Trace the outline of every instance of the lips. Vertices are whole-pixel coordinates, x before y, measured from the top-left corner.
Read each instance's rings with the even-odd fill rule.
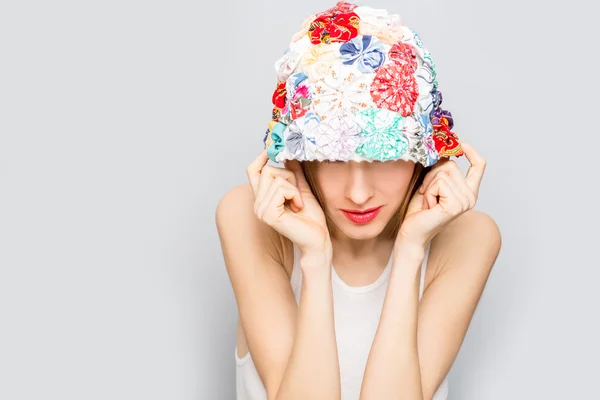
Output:
[[[357,224],[365,224],[373,220],[378,214],[383,206],[378,206],[380,207],[376,207],[364,210],[347,210],[343,209],[341,210],[348,219]]]

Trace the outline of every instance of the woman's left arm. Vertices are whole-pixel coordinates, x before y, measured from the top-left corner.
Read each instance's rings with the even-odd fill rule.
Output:
[[[361,390],[361,400],[389,399],[430,400],[448,373],[456,357],[501,246],[500,232],[493,219],[483,213],[471,209],[475,204],[485,162],[469,145],[464,144],[465,153],[472,164],[465,180],[454,161],[438,162],[426,176],[421,189],[413,197],[395,243],[393,264],[379,324],[367,362]],[[437,261],[436,275],[419,301],[420,269],[428,242],[432,244],[429,259]]]
[[[484,213],[472,210],[459,218],[433,240],[429,260],[439,259],[436,277],[430,283],[419,302],[420,267],[424,256],[424,248],[407,242],[404,248],[401,243],[396,251],[379,324],[366,367],[360,396],[361,400],[386,399],[431,400],[435,392],[447,375],[457,355],[498,253],[501,245],[500,233],[494,221]],[[451,254],[443,249],[453,249]],[[434,246],[438,253],[434,255]]]

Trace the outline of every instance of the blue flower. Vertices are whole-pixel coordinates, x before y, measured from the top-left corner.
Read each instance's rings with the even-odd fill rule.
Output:
[[[273,127],[270,133],[270,144],[267,150],[268,157],[273,161],[277,162],[276,158],[277,154],[283,150],[285,146],[283,139],[283,134],[287,126],[285,123],[277,122]]]
[[[361,72],[365,73],[376,72],[374,71],[385,62],[386,52],[383,43],[377,39],[371,36],[359,36],[343,44],[340,48],[341,58],[344,64],[349,65],[357,63],[357,67]]]

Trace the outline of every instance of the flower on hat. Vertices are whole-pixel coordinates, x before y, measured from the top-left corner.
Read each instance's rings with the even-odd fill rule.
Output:
[[[434,125],[438,125],[447,124],[449,129],[452,129],[454,126],[454,121],[451,112],[447,110],[441,109],[438,105],[438,108],[434,110],[431,114],[431,118]],[[442,121],[442,118],[445,119],[445,122]]]
[[[442,92],[434,88],[431,93],[432,97],[432,103],[433,109],[431,112],[439,108],[442,103],[443,99]]]
[[[316,45],[311,45],[310,49],[306,51],[300,61],[300,69],[310,77],[309,79],[313,81],[318,80],[322,78],[329,73],[329,70],[335,62],[340,56],[339,48],[341,44],[338,43],[330,44],[321,43]]]
[[[357,6],[351,3],[344,1],[340,1],[334,6],[329,9],[319,13],[311,15],[304,20],[299,31],[294,34],[291,41],[293,43],[299,40],[306,35],[309,31],[314,20],[318,17],[326,16],[331,17],[338,14],[344,13],[348,13],[354,10]]]
[[[432,120],[434,131],[433,137],[439,157],[459,156],[464,154],[460,143],[456,134],[450,130],[449,121],[446,117],[442,116],[441,118]]]
[[[404,33],[402,29],[403,23],[400,15],[392,14],[389,18],[390,20],[387,26],[381,29],[375,36],[380,40],[388,45],[392,45],[401,41],[404,36]]]
[[[304,131],[308,138],[307,145],[307,151],[310,155],[311,159],[326,160],[346,160],[354,153],[362,138],[361,131],[356,123],[350,119],[345,118],[340,115],[337,115],[325,121],[321,121],[315,129]]]
[[[283,108],[285,104],[287,91],[286,90],[286,82],[284,81],[282,82],[278,82],[277,86],[273,94],[272,99],[273,104],[278,108]]]
[[[433,134],[429,135],[427,135],[424,140],[427,150],[427,152],[429,156],[429,160],[425,166],[430,166],[436,163],[439,158],[435,145],[435,140],[434,142]]]
[[[358,35],[358,29],[360,18],[352,10],[357,7],[351,3],[340,1],[334,7],[321,13],[316,14],[316,18],[312,22],[308,30],[308,35],[312,44],[339,42],[345,42],[350,40]]]
[[[434,72],[430,66],[424,62],[421,67],[417,76],[417,81],[419,94],[418,96],[417,103],[420,108],[420,112],[430,113],[433,109],[433,98],[432,93],[435,89],[434,84]]]
[[[284,145],[283,135],[287,125],[281,122],[276,122],[271,128],[270,134],[267,140],[267,154],[269,158],[275,162],[277,154],[283,150],[285,146]]]
[[[406,68],[406,72],[411,74],[415,72],[418,66],[416,59],[416,54],[413,47],[404,43],[396,43],[392,45],[388,53],[389,59],[397,63]]]
[[[331,68],[326,76],[314,84],[314,96],[312,104],[313,109],[321,119],[325,119],[337,114],[344,116],[348,116],[357,113],[361,110],[368,107],[375,107],[370,94],[369,87],[371,79],[370,75],[358,73],[355,69],[344,65],[340,65],[335,68]]]
[[[265,148],[265,149],[269,147],[270,147],[273,142],[271,138],[271,133],[273,128],[278,121],[272,120],[271,120],[268,125],[263,141]]]
[[[358,25],[359,19],[357,15],[353,13],[346,14],[340,14],[333,17],[318,17],[312,22],[308,32],[312,44],[339,42],[345,42],[357,36],[358,32]]]
[[[386,58],[385,53],[385,49],[383,43],[373,36],[362,36],[352,39],[352,40],[341,45],[339,51],[341,54],[341,59],[345,65],[351,65],[356,63],[358,70],[365,73],[375,72],[376,69],[383,64]]]
[[[438,84],[436,78],[435,63],[432,58],[430,53],[424,46],[418,33],[413,31],[405,26],[398,28],[402,31],[403,35],[401,42],[410,45],[415,51],[419,57],[423,62],[423,64],[429,67],[431,75],[432,75],[433,87],[437,88]]]
[[[282,82],[278,82],[277,86],[272,96],[272,102],[274,106],[272,113],[272,119],[278,121],[281,116],[281,109],[285,106],[286,102],[286,97],[287,93],[286,86],[286,82],[284,81]]]
[[[438,154],[435,148],[435,145],[433,137],[433,128],[430,117],[425,113],[421,113],[416,116],[419,123],[422,129],[422,134],[424,141],[427,153],[427,159],[425,163],[422,164],[426,167],[433,165],[438,159]]]
[[[403,116],[395,112],[385,109],[370,108],[362,111],[357,115],[357,124],[361,128],[363,136],[363,140],[356,150],[356,153],[365,157],[382,161],[390,160],[399,158],[408,148],[408,140],[403,131],[405,126]]]
[[[366,6],[358,6],[353,11],[360,17],[359,30],[359,34],[378,37],[380,36],[386,39],[392,36],[392,32],[398,25],[402,25],[402,21],[400,16],[396,14],[389,15],[387,10],[383,9],[377,9]],[[396,43],[399,39],[398,38],[388,43],[391,44]]]
[[[311,101],[311,97],[310,88],[308,84],[306,74],[299,72],[289,76],[286,82],[287,102],[281,110],[281,117],[287,120],[294,120],[306,114]]]
[[[371,85],[370,91],[374,102],[380,108],[384,108],[398,112],[403,116],[410,115],[413,111],[414,106],[418,96],[418,87],[417,82],[413,74],[407,66],[396,62],[393,62],[385,64],[378,69]]]
[[[289,152],[295,159],[302,160],[307,159],[305,149],[306,148],[307,134],[315,130],[321,121],[317,115],[309,111],[306,114],[292,121],[292,122],[287,128],[284,134],[285,138],[285,144]]]
[[[429,116],[424,113],[417,113],[405,118],[405,127],[403,131],[409,142],[409,153],[414,160],[421,163],[425,168],[433,164],[437,161],[438,157],[432,137],[433,129]]]

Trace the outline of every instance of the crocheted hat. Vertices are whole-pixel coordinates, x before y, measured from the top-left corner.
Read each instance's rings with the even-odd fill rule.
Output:
[[[442,98],[436,78],[435,64],[417,33],[404,26],[399,15],[387,11],[340,1],[333,7],[306,19],[281,58],[276,61],[277,83],[272,99],[273,103],[272,118],[264,135],[263,142],[271,161],[280,162],[286,159],[330,161],[383,161],[399,159],[410,160],[430,167],[442,157],[464,155],[456,133],[451,132],[454,122],[450,112],[441,108]]]

